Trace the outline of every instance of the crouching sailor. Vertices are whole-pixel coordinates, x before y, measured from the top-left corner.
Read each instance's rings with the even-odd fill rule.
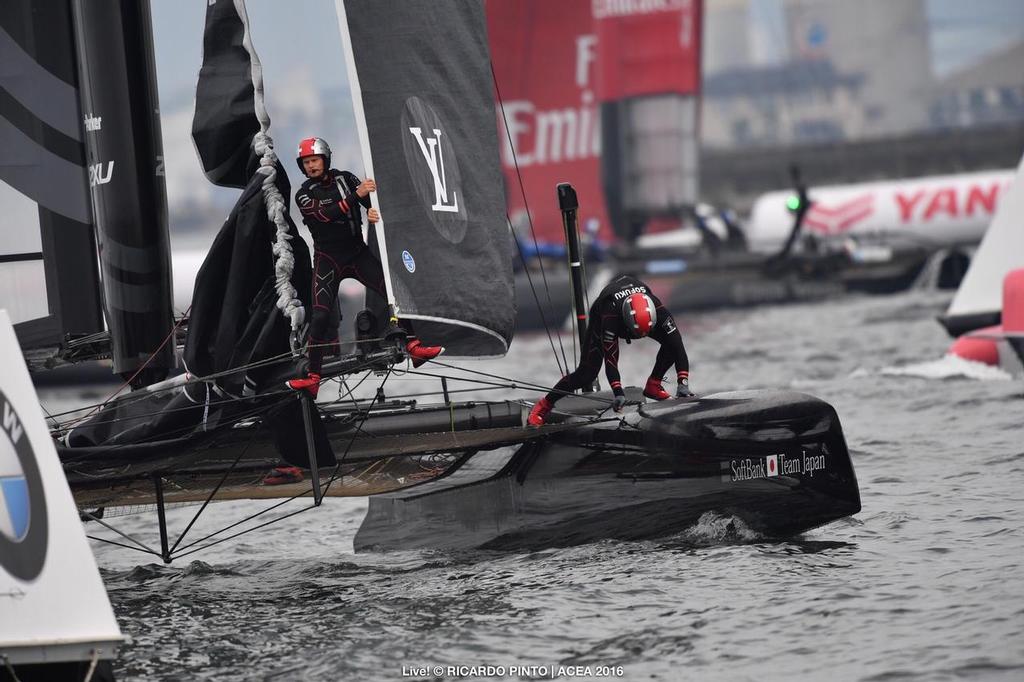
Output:
[[[622,338],[628,341],[649,336],[661,345],[651,374],[643,391],[645,397],[659,401],[672,397],[662,386],[663,375],[674,362],[677,376],[676,397],[690,397],[688,359],[682,339],[674,320],[661,302],[641,280],[627,276],[618,276],[603,290],[590,309],[590,324],[582,351],[580,363],[576,370],[562,378],[547,395],[534,405],[528,418],[528,425],[541,426],[559,398],[567,394],[591,384],[597,376],[602,360],[614,397],[613,406],[616,411],[621,411],[626,402],[618,368],[619,351],[618,340]]]
[[[382,265],[367,246],[362,237],[362,208],[366,208],[368,221],[375,224],[380,218],[378,210],[371,206],[369,194],[377,188],[371,177],[361,181],[352,173],[330,168],[331,150],[323,138],[312,137],[302,140],[298,147],[297,161],[299,168],[308,178],[295,195],[304,222],[310,230],[314,243],[313,309],[309,335],[309,375],[285,382],[289,388],[317,393],[325,350],[336,337],[331,331],[331,315],[341,280],[351,277],[381,296],[386,297]],[[411,323],[405,321],[401,324],[409,336],[407,350],[416,368],[441,354],[443,347],[423,345],[414,335]]]

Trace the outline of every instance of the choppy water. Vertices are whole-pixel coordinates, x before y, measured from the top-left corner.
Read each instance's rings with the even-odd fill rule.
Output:
[[[864,510],[857,516],[788,542],[764,542],[712,514],[680,535],[652,542],[609,542],[528,553],[352,554],[352,539],[365,509],[365,501],[328,499],[325,506],[166,568],[126,549],[94,545],[118,620],[131,641],[115,668],[121,679],[304,679],[431,679],[433,666],[537,666],[532,677],[546,679],[557,666],[612,666],[613,678],[666,680],[824,679],[859,680],[1024,679],[1024,380],[941,357],[949,342],[934,319],[948,303],[948,296],[917,292],[905,295],[687,317],[683,323],[696,391],[788,386],[820,396],[838,408],[859,477]],[[546,338],[518,339],[509,358],[476,366],[506,376],[552,381],[558,376]],[[623,348],[623,377],[638,382],[646,378],[657,346],[648,341]],[[213,529],[265,506],[250,502],[215,506],[204,527]],[[123,519],[124,527],[157,545],[152,516]],[[388,390],[425,390],[426,383],[392,377]],[[172,510],[170,524],[181,529],[193,510]]]

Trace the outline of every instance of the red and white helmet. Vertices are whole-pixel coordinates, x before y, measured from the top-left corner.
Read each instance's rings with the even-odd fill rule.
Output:
[[[631,331],[636,338],[647,336],[655,326],[657,322],[657,314],[653,301],[648,295],[641,293],[635,293],[623,300],[622,316],[627,329]]]
[[[312,156],[318,155],[324,158],[325,170],[331,167],[331,149],[324,139],[317,137],[304,138],[299,144],[296,161],[301,172],[305,175],[306,173],[303,163],[303,159]]]

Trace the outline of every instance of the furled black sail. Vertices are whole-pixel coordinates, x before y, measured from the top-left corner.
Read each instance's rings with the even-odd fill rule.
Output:
[[[345,0],[338,7],[366,172],[378,182],[377,201],[387,242],[380,236],[390,294],[401,318],[415,320],[417,335],[433,344],[444,344],[454,355],[481,356],[504,354],[511,339],[515,314],[512,273],[512,244],[506,221],[484,9],[481,0]]]
[[[28,0],[9,0],[0,12],[0,210],[3,216],[3,228],[0,232],[0,306],[9,311],[23,350],[58,347],[65,335],[82,336],[102,331],[103,325],[88,169],[85,159],[83,121],[79,104],[78,79],[70,3],[63,2],[39,3]]]

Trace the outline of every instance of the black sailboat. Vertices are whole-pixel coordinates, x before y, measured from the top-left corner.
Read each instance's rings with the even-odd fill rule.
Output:
[[[369,513],[356,539],[357,548],[457,547],[568,544],[609,537],[643,538],[681,531],[706,512],[730,513],[767,536],[788,536],[860,511],[858,488],[837,415],[830,405],[806,395],[768,391],[729,393],[644,405],[637,390],[623,415],[607,415],[611,394],[594,393],[564,400],[549,427],[524,429],[526,404],[519,400],[458,402],[448,399],[433,406],[386,398],[319,405],[282,388],[282,379],[295,371],[309,289],[309,258],[285,210],[290,190],[268,137],[259,71],[239,2],[210,4],[193,134],[209,179],[244,188],[198,277],[184,354],[188,374],[135,391],[105,405],[96,415],[56,432],[67,477],[83,514],[106,525],[99,510],[156,504],[165,561],[199,550],[204,543],[171,542],[162,510],[170,503],[247,498],[312,498],[316,506],[324,496],[371,495]],[[347,0],[338,7],[367,173],[379,181],[376,201],[385,220],[374,241],[387,268],[389,304],[402,318],[415,320],[419,333],[463,356],[504,355],[513,336],[512,244],[504,213],[483,2]],[[337,358],[323,369],[330,376],[377,370],[385,376],[404,359],[403,345],[375,336],[356,355]],[[309,470],[304,482],[264,486],[265,471],[282,459]]]

